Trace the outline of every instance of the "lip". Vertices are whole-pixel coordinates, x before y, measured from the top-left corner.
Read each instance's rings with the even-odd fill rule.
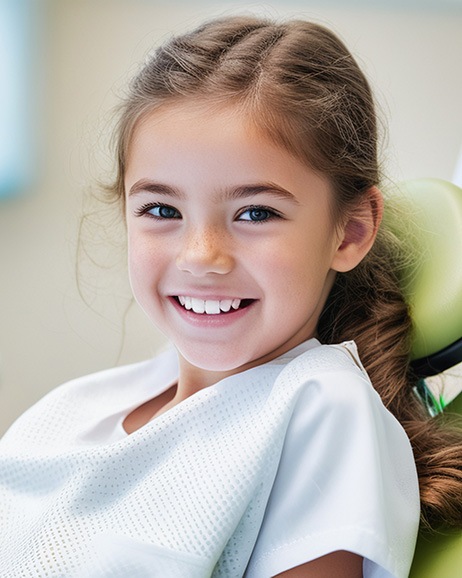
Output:
[[[248,300],[250,303],[244,307],[235,310],[233,309],[226,313],[215,314],[197,313],[191,310],[186,309],[177,301],[176,296],[170,295],[168,300],[181,317],[190,324],[199,327],[222,327],[233,323],[248,315],[253,309],[258,300],[254,299]],[[211,297],[209,293],[207,296],[196,297],[204,300],[209,299],[218,300],[233,299],[230,297]],[[185,294],[192,297],[192,294],[187,293]],[[241,298],[241,302],[246,300]]]

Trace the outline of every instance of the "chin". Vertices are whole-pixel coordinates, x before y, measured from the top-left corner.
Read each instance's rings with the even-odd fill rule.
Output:
[[[229,350],[225,351],[218,351],[212,347],[208,348],[203,346],[197,351],[192,351],[188,348],[178,348],[180,355],[191,365],[203,371],[218,372],[238,372],[240,368],[245,366],[253,361],[248,355],[237,354],[233,355]]]

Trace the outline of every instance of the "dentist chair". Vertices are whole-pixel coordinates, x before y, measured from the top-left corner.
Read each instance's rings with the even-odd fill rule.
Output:
[[[385,216],[385,224],[409,246],[413,248],[415,260],[404,275],[403,287],[406,298],[410,305],[414,326],[412,353],[412,366],[419,380],[415,391],[433,417],[441,411],[462,414],[462,189],[448,182],[436,179],[418,179],[400,184],[391,195],[405,219],[391,215]],[[421,530],[411,571],[410,578],[453,578],[462,577],[462,531],[429,535]]]

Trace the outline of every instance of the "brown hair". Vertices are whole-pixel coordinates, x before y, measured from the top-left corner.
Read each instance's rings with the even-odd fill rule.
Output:
[[[122,108],[117,133],[118,174],[110,191],[123,200],[126,157],[134,128],[142,117],[161,105],[186,98],[206,101],[209,105],[232,104],[240,109],[274,141],[328,177],[335,193],[337,218],[342,218],[357,205],[368,189],[379,182],[376,115],[373,98],[367,81],[351,54],[334,34],[320,25],[298,20],[276,23],[254,17],[230,17],[209,22],[190,33],[174,37],[158,49],[135,78]],[[409,367],[411,322],[407,306],[400,290],[400,251],[395,239],[386,230],[381,230],[371,251],[353,271],[338,275],[319,322],[318,333],[324,343],[334,343],[354,339],[372,382],[386,405],[404,426],[411,441],[419,474],[423,522],[430,527],[445,525],[462,527],[462,431],[427,416],[411,389],[415,382]]]

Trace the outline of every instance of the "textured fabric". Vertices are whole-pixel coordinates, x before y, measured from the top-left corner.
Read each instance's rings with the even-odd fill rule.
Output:
[[[123,418],[133,409],[168,388],[178,377],[175,351],[167,351],[156,359],[79,378],[54,390],[16,421],[0,443],[0,575],[10,578],[20,577],[233,577],[264,578],[341,548],[363,555],[365,578],[405,578],[410,567],[419,517],[418,486],[410,443],[401,427],[382,404],[357,359],[354,343],[325,347],[313,339],[272,362],[228,378],[193,395],[128,436],[122,429]]]

